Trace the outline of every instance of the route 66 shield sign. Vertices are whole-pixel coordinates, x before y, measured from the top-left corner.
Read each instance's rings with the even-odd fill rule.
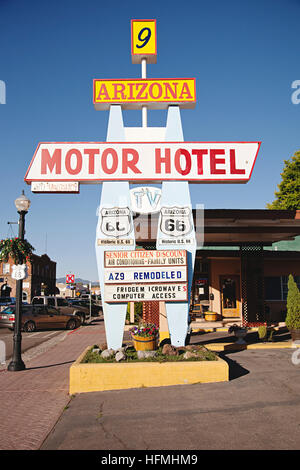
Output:
[[[12,272],[11,277],[16,280],[22,280],[26,278],[27,277],[27,273],[26,264],[21,264],[23,265],[12,265]]]
[[[175,206],[173,207],[162,207],[160,213],[160,229],[162,233],[170,237],[181,237],[185,236],[190,233],[193,229],[193,224],[191,214],[191,209],[188,207],[179,207]]]
[[[101,215],[102,219],[101,224],[101,230],[104,235],[115,238],[127,236],[131,232],[132,228],[132,218],[130,209],[128,207],[122,208],[115,207],[113,208],[101,208]]]

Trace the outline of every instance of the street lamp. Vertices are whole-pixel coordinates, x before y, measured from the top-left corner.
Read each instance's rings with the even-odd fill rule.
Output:
[[[13,352],[12,359],[8,366],[8,371],[18,371],[23,370],[26,368],[24,363],[21,357],[21,342],[22,338],[21,333],[21,318],[22,296],[23,280],[16,280],[16,297],[15,320],[13,342]],[[22,195],[15,200],[15,205],[20,216],[19,219],[19,232],[18,236],[20,240],[24,240],[25,226],[25,216],[30,206],[30,200],[24,195],[24,191],[22,191]]]

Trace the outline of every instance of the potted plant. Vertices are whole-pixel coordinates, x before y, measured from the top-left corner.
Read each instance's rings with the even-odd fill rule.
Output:
[[[292,275],[289,275],[288,284],[287,306],[286,327],[290,330],[291,336],[293,341],[300,340],[300,293],[296,283]]]
[[[206,311],[205,314],[205,320],[208,321],[217,321],[219,317],[219,314],[215,312],[210,311]]]
[[[242,327],[236,324],[232,325],[231,325],[228,330],[228,333],[234,333],[235,337],[239,339],[236,342],[236,344],[246,344],[246,342],[244,339],[247,334],[247,330],[248,331],[246,327]]]
[[[157,342],[158,334],[159,330],[156,325],[148,323],[140,323],[139,325],[134,327],[130,329],[131,336],[133,340],[133,344],[137,352],[138,351],[145,351],[153,350],[157,349]]]
[[[0,242],[0,262],[7,262],[10,256],[16,265],[21,264],[25,264],[26,262],[31,260],[32,254],[34,250],[33,246],[26,240],[22,240],[19,237],[3,239]]]

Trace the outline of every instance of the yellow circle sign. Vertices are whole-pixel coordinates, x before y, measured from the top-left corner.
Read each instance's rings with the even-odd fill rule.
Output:
[[[148,63],[156,63],[157,53],[156,26],[156,20],[131,20],[131,43],[132,63],[140,63],[142,59],[146,58]]]

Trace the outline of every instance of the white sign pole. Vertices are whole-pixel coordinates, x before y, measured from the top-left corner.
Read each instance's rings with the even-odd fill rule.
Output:
[[[174,347],[184,346],[188,330],[189,308],[196,249],[196,239],[193,221],[192,208],[188,183],[175,181],[177,182],[163,182],[162,187],[161,209],[159,219],[156,245],[158,249],[163,249],[182,248],[187,250],[188,278],[188,301],[184,303],[170,302],[166,302],[166,310],[171,343]],[[168,112],[166,135],[166,141],[183,141],[183,135],[180,114],[180,110],[178,106],[170,106]]]
[[[106,303],[104,293],[104,250],[135,250],[135,239],[132,216],[129,188],[129,182],[103,182],[101,197],[100,203],[98,223],[96,231],[96,240],[95,245],[100,287],[101,292],[107,344],[108,348],[116,350],[122,346],[127,304],[118,304]],[[112,105],[110,109],[107,137],[107,142],[120,141],[126,142],[125,137],[121,106],[117,105]],[[124,245],[117,244],[122,241]]]
[[[147,128],[147,106],[142,106],[142,126],[143,128]],[[147,63],[146,59],[142,59],[141,63],[142,77],[144,79],[148,78],[147,77],[146,66],[147,68]]]

